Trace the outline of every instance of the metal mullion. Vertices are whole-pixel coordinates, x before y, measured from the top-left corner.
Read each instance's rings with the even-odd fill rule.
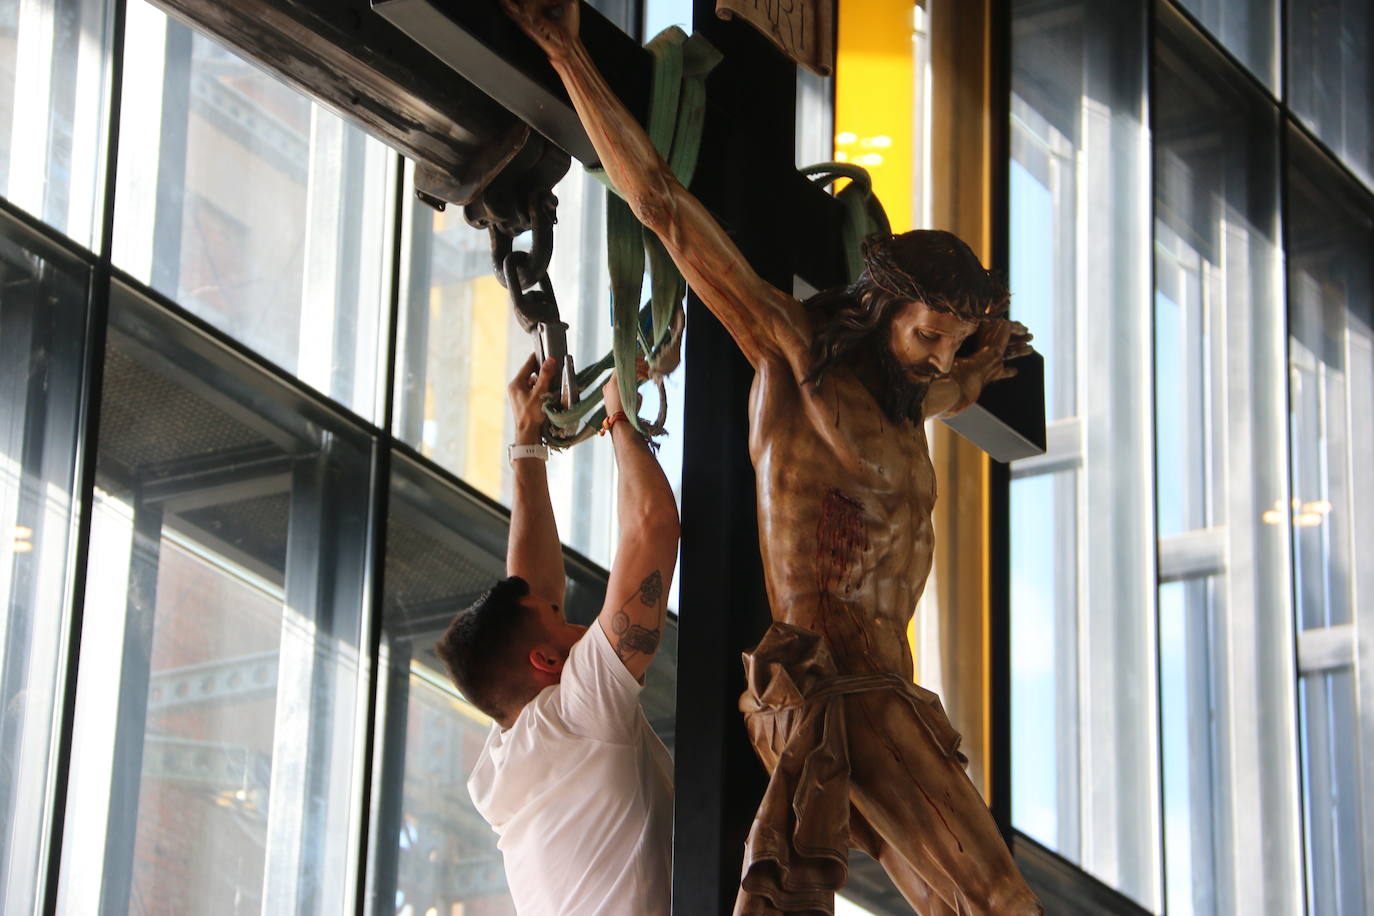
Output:
[[[1307,826],[1303,808],[1306,786],[1303,770],[1302,738],[1303,716],[1299,667],[1298,622],[1299,606],[1297,564],[1298,539],[1291,518],[1291,501],[1295,492],[1296,457],[1293,453],[1293,411],[1292,358],[1293,316],[1288,253],[1291,249],[1289,182],[1290,136],[1286,128],[1291,116],[1286,106],[1287,87],[1286,2],[1279,0],[1278,56],[1280,97],[1276,116],[1270,122],[1277,133],[1275,140],[1277,157],[1275,181],[1278,228],[1278,252],[1271,270],[1277,274],[1274,294],[1282,297],[1279,305],[1282,317],[1281,391],[1283,450],[1286,456],[1283,479],[1286,484],[1284,514],[1286,518],[1289,600],[1287,627],[1289,638],[1289,672],[1291,679],[1291,768],[1297,783],[1293,788],[1297,858],[1297,896],[1306,911],[1310,911],[1312,903],[1308,893]]]
[[[396,839],[403,824],[404,778],[407,749],[407,716],[409,708],[410,640],[397,639],[377,655],[378,689],[378,705],[385,710],[372,752],[381,758],[377,765],[385,782],[380,785],[367,814],[378,820],[368,835],[375,843],[376,871],[370,873],[365,869],[360,875],[360,891],[355,911],[360,915],[377,912],[371,905],[373,899],[381,901],[383,906],[394,899],[398,879],[399,847]],[[369,877],[375,878],[370,898],[366,891]],[[392,652],[404,653],[404,657],[392,657]]]
[[[55,731],[55,750],[49,779],[47,862],[40,907],[45,916],[56,916],[61,868],[61,854],[71,760],[79,658],[95,497],[95,484],[100,413],[110,297],[110,257],[113,243],[118,151],[122,103],[124,40],[128,0],[112,0],[108,100],[109,104],[99,252],[89,282],[84,348],[83,397],[80,407],[75,478],[80,483],[75,501],[79,506],[76,537],[68,557],[69,597],[67,641],[60,649],[64,667],[61,690],[61,707]],[[82,260],[89,260],[89,254],[82,250]]]
[[[265,853],[261,901],[266,913],[307,912],[307,893],[318,890],[319,882],[302,881],[314,825],[311,788],[321,775],[311,767],[317,759],[317,734],[329,724],[317,722],[317,711],[312,701],[329,662],[319,650],[321,639],[335,635],[331,619],[321,619],[337,598],[329,562],[340,558],[326,541],[331,530],[329,501],[330,449],[298,459],[292,477],[285,568],[285,597],[281,622]],[[292,610],[306,619],[306,626],[293,619]]]
[[[338,206],[340,229],[336,242],[335,287],[336,310],[340,304],[351,311],[354,328],[361,326],[364,313],[361,290],[362,272],[359,266],[362,260],[364,215],[367,204],[365,189],[367,180],[367,149],[369,138],[341,120],[343,131],[340,169],[344,187],[357,192],[343,194]],[[359,355],[357,335],[350,342],[345,335],[336,333],[333,340],[331,365],[329,369],[327,391],[356,399]],[[375,411],[375,390],[370,404]]]
[[[400,236],[397,249],[405,259],[398,264],[397,308],[396,313],[397,342],[395,358],[398,369],[403,363],[407,377],[427,378],[428,338],[429,333],[427,301],[417,302],[417,291],[428,291],[431,285],[431,262],[433,258],[432,216],[426,207],[417,207],[413,198],[403,195],[400,211]],[[423,441],[423,404],[417,411],[396,390],[399,379],[392,378],[392,412],[388,430],[398,441],[419,443]],[[418,239],[425,238],[424,256],[417,257]],[[407,164],[402,171],[413,176],[413,169]]]
[[[393,424],[399,327],[400,298],[404,249],[404,219],[406,211],[406,177],[405,160],[399,153],[394,156],[395,163],[394,194],[393,201],[390,276],[388,296],[388,320],[383,383],[384,387],[383,406],[380,427],[389,440]]]
[[[987,461],[987,491],[987,625],[988,655],[986,672],[988,704],[987,749],[990,810],[1004,834],[1010,831],[1012,823],[1012,658],[1011,649],[1012,603],[1009,576],[999,576],[993,571],[1011,569],[1011,467],[1009,462]],[[1011,118],[1013,33],[1011,0],[990,0],[987,9],[988,22],[987,85],[989,103],[987,136],[990,167],[989,186],[990,259],[992,269],[1004,277],[1009,276],[1011,255],[1010,170],[1012,142]]]
[[[1286,109],[1287,83],[1286,3],[1280,0],[1280,82],[1282,98],[1278,120],[1278,208],[1282,306],[1283,324],[1283,363],[1285,379],[1283,395],[1287,490],[1285,504],[1280,508],[1284,519],[1291,519],[1293,512],[1290,504],[1298,484],[1296,478],[1298,463],[1294,440],[1294,395],[1292,381],[1293,351],[1293,301],[1292,270],[1287,255],[1293,248],[1289,217],[1290,201],[1289,167],[1291,154],[1291,137],[1287,124],[1297,122]],[[1310,776],[1303,753],[1305,711],[1303,701],[1300,644],[1302,603],[1299,591],[1299,536],[1289,520],[1288,544],[1291,644],[1294,702],[1291,726],[1295,756],[1293,767],[1296,774],[1298,861],[1299,892],[1305,912],[1311,912],[1312,904],[1308,857],[1309,844],[1308,823]],[[1314,680],[1309,685],[1327,686]]]
[[[1337,669],[1353,666],[1356,661],[1358,648],[1356,624],[1347,623],[1302,630],[1299,635],[1297,671],[1299,680],[1306,676],[1325,674]]]
[[[1280,108],[1286,112],[1287,101],[1290,96],[1289,80],[1288,41],[1288,0],[1278,0],[1277,5],[1278,9],[1277,60],[1279,71],[1278,76]]]
[[[123,638],[118,650],[122,655],[117,685],[111,685],[117,694],[117,710],[106,824],[103,864],[99,878],[101,912],[119,912],[127,908],[132,897],[135,848],[147,718],[163,512],[161,506],[149,505],[138,495],[134,499],[127,593],[124,605]]]
[[[1226,736],[1219,737],[1208,716],[1191,716],[1192,697],[1201,697],[1217,706],[1224,706],[1229,716],[1230,680],[1223,678],[1223,695],[1215,691],[1217,645],[1223,638],[1221,617],[1226,610],[1217,608],[1216,592],[1223,589],[1218,576],[1196,578],[1182,582],[1183,608],[1185,705],[1189,706],[1190,717],[1184,728],[1190,760],[1193,748],[1202,748],[1200,756],[1208,762],[1200,775],[1190,767],[1188,786],[1188,830],[1194,862],[1202,861],[1203,867],[1195,871],[1191,897],[1195,900],[1202,896],[1202,912],[1227,912],[1226,902],[1234,900],[1235,893],[1230,878],[1234,873],[1234,844],[1230,841],[1230,816],[1228,811],[1219,810],[1216,796],[1218,743],[1231,747]]]
[[[373,438],[370,501],[369,571],[368,604],[364,609],[363,630],[366,640],[364,662],[367,672],[361,743],[362,765],[357,769],[359,784],[354,790],[355,810],[358,820],[353,910],[359,916],[366,911],[371,842],[375,834],[372,829],[373,783],[377,769],[375,758],[378,731],[376,719],[379,699],[381,654],[385,601],[385,576],[391,469],[390,433],[394,408],[396,360],[400,295],[405,184],[404,160],[398,153],[395,157],[387,337],[382,385],[384,390],[381,426],[387,437]],[[390,723],[390,690],[384,690],[382,700],[388,704],[384,725]],[[384,779],[393,772],[383,760],[380,772]],[[383,742],[381,750],[385,753],[389,742]]]
[[[1355,630],[1367,636],[1356,644],[1356,655],[1354,664],[1359,756],[1362,773],[1360,784],[1366,787],[1374,786],[1374,637],[1374,557],[1368,549],[1352,551],[1351,595]],[[1350,430],[1360,429],[1374,410],[1374,335],[1367,331],[1363,342],[1354,340],[1348,307],[1345,351],[1347,374],[1346,424]],[[1353,470],[1361,466],[1356,437],[1347,439],[1347,460],[1352,471],[1347,501],[1351,520],[1350,545],[1374,544],[1374,484],[1358,485]],[[1366,911],[1374,912],[1374,789],[1361,792],[1363,851]],[[1366,289],[1367,295],[1374,296],[1374,282]],[[1374,281],[1374,270],[1370,270],[1370,280]]]
[[[1147,334],[1149,384],[1145,393],[1148,399],[1151,487],[1153,564],[1155,572],[1152,631],[1154,639],[1155,691],[1155,767],[1158,775],[1156,817],[1160,825],[1157,876],[1160,894],[1159,911],[1166,912],[1169,898],[1168,840],[1165,775],[1162,622],[1159,575],[1160,563],[1159,538],[1160,524],[1159,479],[1158,385],[1156,377],[1158,342],[1155,313],[1158,294],[1158,237],[1155,210],[1155,136],[1157,129],[1155,85],[1159,3],[1154,0],[1145,0],[1144,136],[1147,147],[1143,162],[1145,172],[1145,211],[1148,215],[1145,232],[1148,255],[1147,273],[1149,282]]]
[[[152,229],[149,285],[171,291],[179,291],[182,262],[183,218],[185,211],[182,195],[186,186],[186,181],[191,112],[191,83],[193,31],[170,21],[162,51],[163,61],[161,94],[159,113],[154,211]]]
[[[1227,570],[1226,531],[1225,526],[1196,528],[1181,533],[1156,538],[1157,563],[1156,576],[1159,585],[1205,576],[1222,575]]]

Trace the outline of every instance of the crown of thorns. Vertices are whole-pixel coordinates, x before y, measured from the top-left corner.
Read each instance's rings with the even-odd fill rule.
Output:
[[[909,259],[914,252],[900,250],[907,247],[901,237],[888,234],[874,234],[861,243],[861,253],[869,280],[875,286],[896,297],[921,301],[933,309],[958,313],[974,320],[991,320],[1004,312],[1007,304],[1005,293],[985,298],[969,293],[954,296],[937,293],[921,283],[902,263],[903,255]],[[949,244],[935,244],[920,254],[935,256],[948,263],[937,266],[929,263],[921,273],[926,274],[931,270],[946,270],[951,274],[946,285],[951,285],[962,253]],[[988,271],[977,265],[978,279],[986,282],[992,290],[1000,286]],[[976,264],[976,256],[968,255]],[[942,284],[933,283],[937,288]]]

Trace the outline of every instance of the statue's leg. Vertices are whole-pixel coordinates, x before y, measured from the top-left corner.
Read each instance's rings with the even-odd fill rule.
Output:
[[[957,911],[945,902],[945,896],[953,896],[947,891],[944,896],[937,892],[892,848],[869,826],[861,813],[851,807],[851,838],[853,845],[867,853],[881,864],[897,888],[920,916],[958,916]]]
[[[961,763],[937,744],[909,701],[896,691],[877,691],[847,697],[847,724],[850,747],[852,800],[881,842],[878,859],[918,912],[926,912],[922,897],[925,887],[940,897],[947,911],[960,914],[1038,914],[1043,912],[1018,871],[987,807],[968,778]]]

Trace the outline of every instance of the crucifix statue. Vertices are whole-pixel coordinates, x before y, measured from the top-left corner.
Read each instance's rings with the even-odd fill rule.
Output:
[[[976,401],[985,386],[1015,373],[1005,362],[1030,351],[1027,329],[1004,318],[1009,296],[964,243],[949,233],[925,230],[867,240],[862,277],[851,287],[822,293],[804,303],[760,279],[707,210],[676,180],[642,129],[605,82],[579,39],[577,0],[505,0],[508,12],[544,51],[560,76],[609,177],[639,219],[659,236],[691,287],[731,335],[755,371],[750,400],[750,452],[756,472],[760,546],[774,624],[745,659],[748,687],[740,703],[754,747],[772,775],[748,839],[736,914],[832,913],[834,891],[846,881],[848,848],[860,847],[878,860],[921,914],[1040,913],[1040,906],[1022,879],[985,804],[966,775],[957,735],[934,694],[915,685],[906,630],[931,568],[936,487],[923,421],[958,412]]]

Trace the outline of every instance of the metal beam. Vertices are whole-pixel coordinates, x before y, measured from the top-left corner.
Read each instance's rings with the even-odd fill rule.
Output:
[[[149,678],[147,707],[150,711],[166,709],[191,704],[244,699],[250,697],[275,699],[279,654],[276,649],[254,653],[153,672]]]
[[[497,2],[477,3],[460,0],[373,0],[373,9],[456,72],[587,166],[598,165],[598,158],[558,78],[540,50],[505,16]],[[840,231],[843,209],[832,197],[790,168],[791,154],[782,166],[753,170],[749,199],[778,215],[770,230],[779,235],[780,249],[788,253],[792,271],[817,290],[845,283]],[[652,57],[632,38],[586,4],[581,11],[580,36],[612,88],[639,120],[646,120],[652,74]],[[738,228],[734,208],[704,202],[728,229]],[[749,160],[735,163],[742,174],[758,161],[752,149]],[[758,113],[758,97],[751,92],[747,97],[754,102],[753,113]],[[728,79],[716,78],[714,85],[732,84]]]
[[[264,443],[226,452],[221,451],[138,468],[140,497],[145,504],[160,504],[165,512],[173,514],[290,491],[293,457],[282,453],[275,445]]]
[[[457,186],[471,193],[485,184],[504,164],[498,157],[520,147],[517,141],[528,130],[522,122],[371,11],[368,0],[186,0],[153,0],[156,6],[219,40],[360,126],[409,158],[447,174]]]
[[[597,165],[598,157],[558,79],[540,51],[509,21],[497,3],[447,2],[443,0],[373,0],[374,11],[488,96],[587,166]],[[647,111],[651,64],[648,53],[635,41],[587,5],[581,11],[580,34],[589,48],[600,47],[599,60],[609,60],[625,72],[614,75],[633,78],[617,86],[617,91],[629,90],[622,98],[641,118]]]

